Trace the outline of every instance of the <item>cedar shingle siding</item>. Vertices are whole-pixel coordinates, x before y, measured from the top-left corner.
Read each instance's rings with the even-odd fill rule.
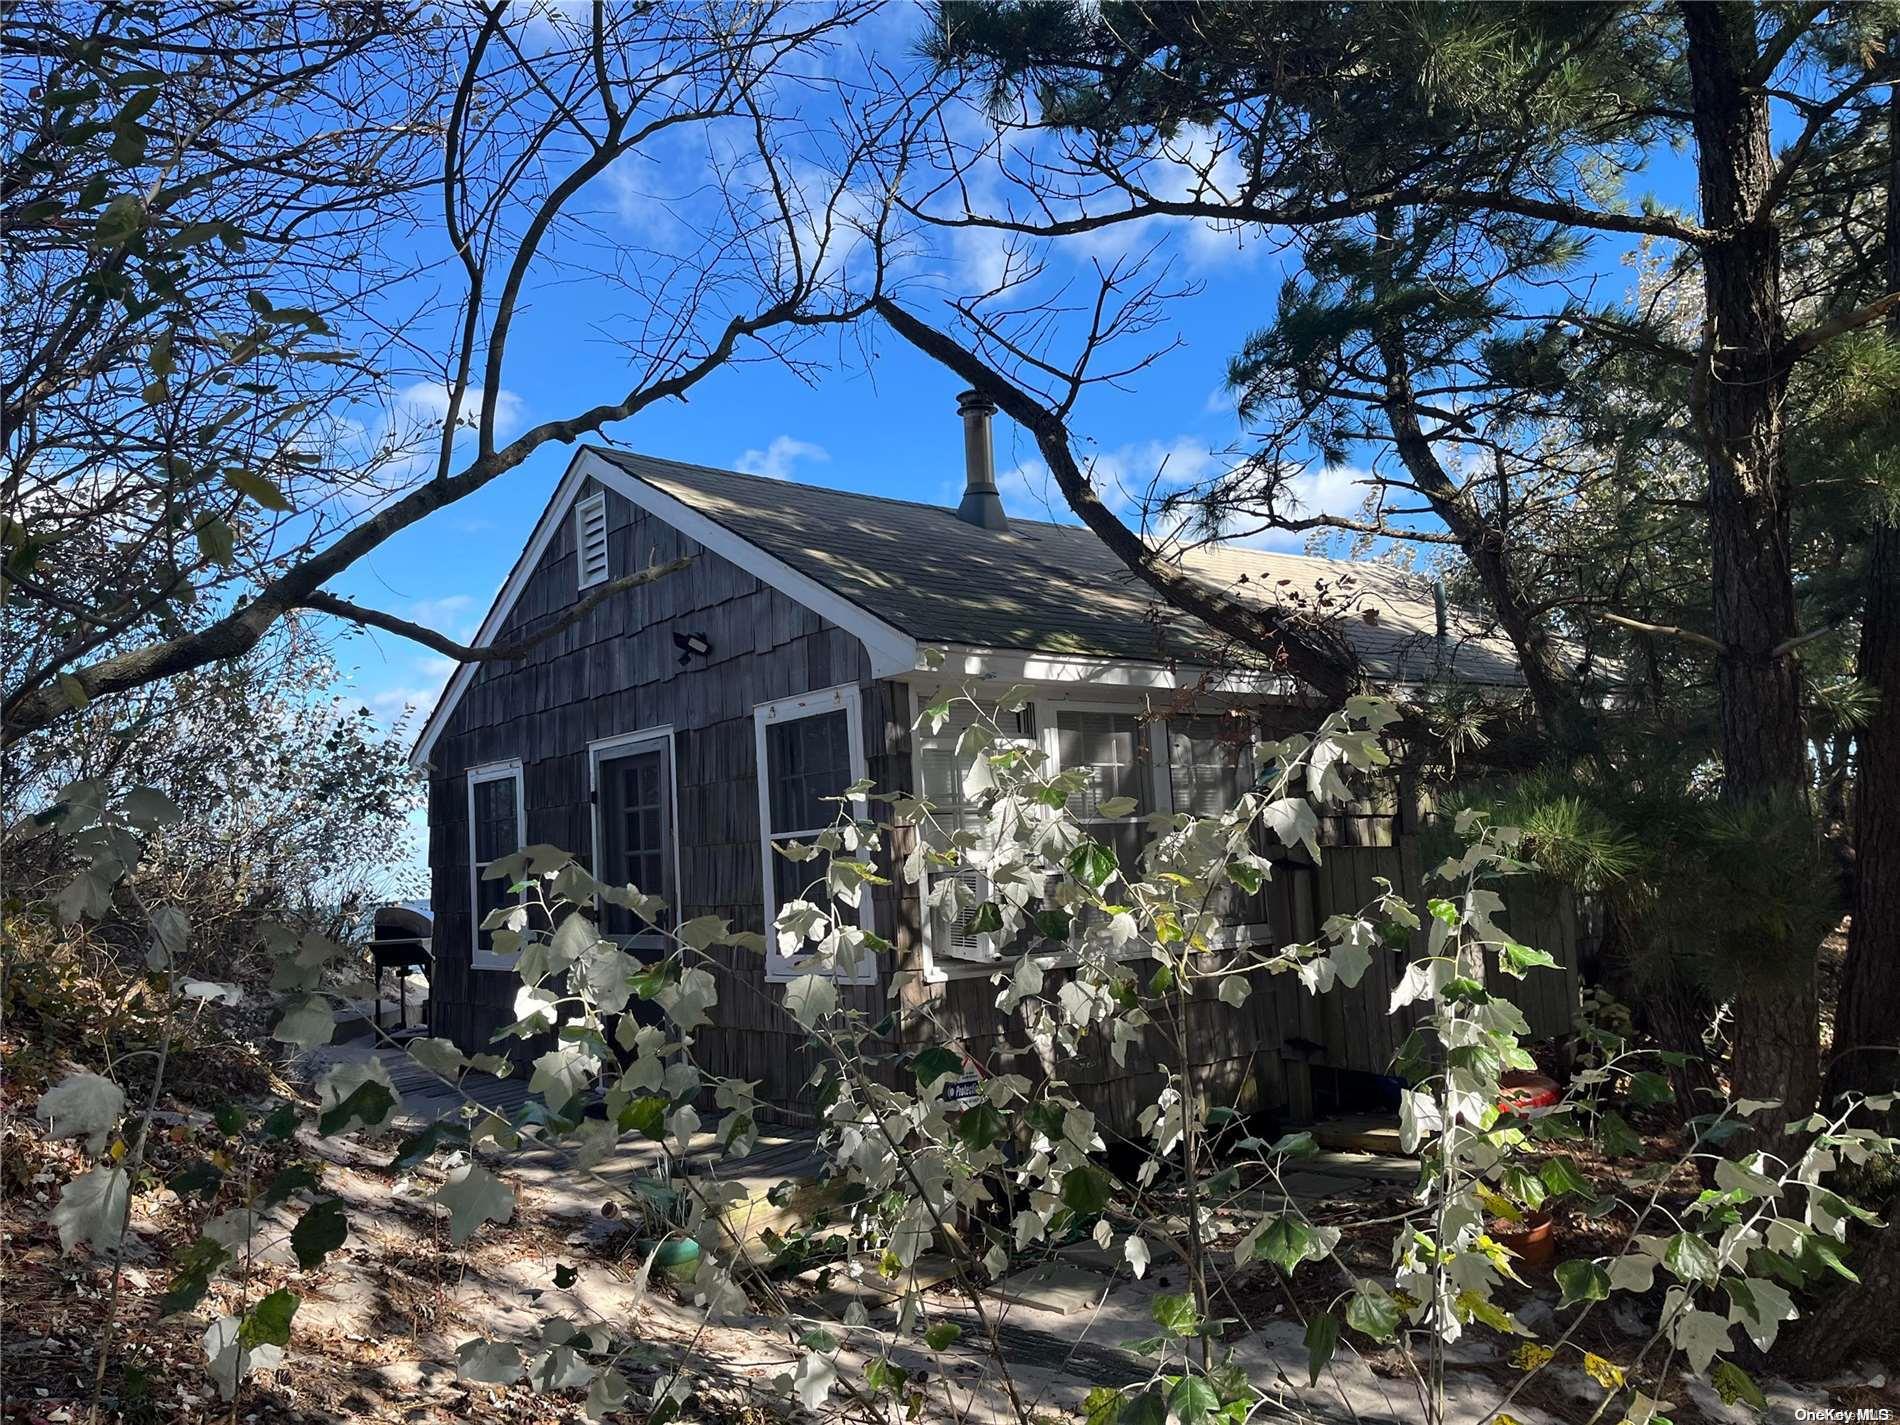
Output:
[[[515,758],[522,764],[526,843],[554,843],[593,863],[588,743],[661,727],[674,730],[681,918],[716,914],[742,929],[764,931],[754,708],[765,703],[844,684],[859,690],[866,770],[878,791],[912,791],[910,687],[873,676],[865,643],[742,567],[750,551],[719,557],[629,501],[641,481],[795,571],[781,580],[850,623],[854,604],[883,622],[865,635],[875,647],[888,633],[979,648],[1096,655],[1105,669],[1127,661],[1214,660],[1217,640],[1194,621],[1164,615],[1086,530],[1013,518],[1009,534],[972,528],[948,510],[601,451],[605,489],[610,577],[689,554],[689,568],[616,596],[514,662],[477,665],[462,696],[430,720],[440,731],[427,749],[435,943],[433,1030],[477,1051],[513,1016],[513,973],[472,969],[467,769]],[[1382,1073],[1406,1027],[1385,1012],[1403,957],[1379,956],[1360,987],[1314,1000],[1289,976],[1255,975],[1255,993],[1238,1010],[1203,995],[1189,1005],[1185,1039],[1196,1075],[1219,1101],[1303,1120],[1340,1070]],[[1473,684],[1518,682],[1508,648],[1456,621],[1439,640],[1429,586],[1401,571],[1238,549],[1198,556],[1197,570],[1227,587],[1341,592],[1358,601],[1343,627],[1371,672],[1393,680],[1449,675]],[[1325,863],[1284,870],[1263,892],[1275,944],[1308,940],[1332,913],[1357,914],[1383,876],[1416,898],[1423,881],[1407,791],[1388,815],[1329,817]],[[757,1082],[760,1098],[799,1118],[813,1059],[756,956],[722,950],[715,1024],[694,1036],[703,1068]],[[994,1072],[1039,1073],[1038,1054],[1005,1024],[986,973],[906,986],[907,1036],[956,1043]],[[1520,937],[1554,952],[1567,968],[1506,989],[1542,1035],[1567,1029],[1576,992],[1575,913],[1566,898],[1513,893],[1509,921]],[[1160,1064],[1180,1062],[1157,1029],[1118,1067],[1095,1035],[1063,1069],[1080,1096],[1123,1132],[1161,1085]],[[537,527],[550,535],[492,641],[513,642],[572,607],[579,597],[575,518],[553,506]],[[893,885],[873,890],[874,929],[895,945],[872,985],[840,987],[840,1002],[882,1017],[893,971],[923,967],[915,893]],[[1048,686],[1056,719],[1069,692],[1084,705],[1115,690]],[[682,664],[674,635],[703,634],[711,650]],[[1286,732],[1307,728],[1311,710],[1281,707]],[[602,487],[571,475],[564,495],[582,500]],[[1121,690],[1111,705],[1138,710],[1137,693]]]
[[[903,688],[870,681],[862,645],[813,613],[608,492],[612,576],[684,554],[695,557],[689,568],[615,597],[517,662],[482,665],[451,715],[429,758],[430,853],[436,944],[434,1032],[476,1049],[512,1018],[513,974],[471,969],[466,770],[487,762],[519,757],[523,767],[527,842],[552,843],[592,860],[587,746],[591,741],[670,724],[676,739],[682,916],[720,915],[741,929],[763,930],[753,708],[760,703],[842,683],[860,686],[870,775],[885,787],[908,771],[908,699]],[[756,958],[729,951],[720,980],[719,1029],[701,1034],[701,1060],[711,1071],[760,1080],[762,1097],[792,1102],[810,1068],[797,1027],[783,1014]],[[577,597],[573,520],[563,518],[497,638],[508,642],[573,604]],[[887,893],[877,908],[877,930],[904,948],[914,941]],[[712,653],[681,667],[673,632],[706,634]],[[873,1008],[884,989],[870,987],[842,992]]]

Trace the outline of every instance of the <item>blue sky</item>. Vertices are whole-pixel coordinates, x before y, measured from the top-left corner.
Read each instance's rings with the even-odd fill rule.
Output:
[[[810,384],[778,364],[760,363],[724,369],[697,388],[689,403],[660,406],[612,429],[620,443],[649,454],[901,498],[953,505],[962,483],[961,428],[954,401],[962,383],[899,339],[867,325],[869,344],[831,339],[827,368]],[[1279,252],[1204,234],[1182,248],[1180,273],[1204,287],[1198,296],[1177,304],[1180,345],[1131,381],[1132,392],[1098,392],[1080,411],[1074,427],[1110,469],[1141,477],[1165,461],[1170,474],[1187,476],[1235,440],[1239,428],[1223,391],[1227,359],[1265,312],[1283,276]],[[567,446],[550,446],[473,496],[396,536],[332,587],[360,602],[411,617],[460,639],[472,634],[512,565],[572,453]],[[616,349],[587,337],[589,295],[583,286],[564,285],[540,296],[535,317],[516,337],[505,382],[504,426],[518,429],[612,394],[628,373]],[[351,676],[347,690],[387,717],[414,703],[423,714],[450,670],[447,661],[406,641],[381,633],[349,635],[337,650]],[[1068,517],[1066,509],[1052,509],[1031,439],[999,416],[996,428],[998,468],[1010,510],[1032,518]],[[1338,509],[1358,503],[1344,473],[1325,480],[1325,494]],[[1153,241],[1129,229],[1128,242]]]
[[[899,498],[954,505],[962,483],[961,429],[954,402],[962,382],[891,334],[871,324],[821,335],[809,381],[766,359],[730,366],[698,385],[688,402],[658,406],[608,431],[619,444],[653,455]],[[1171,262],[1174,279],[1198,289],[1167,304],[1167,327],[1151,344],[1172,347],[1116,390],[1095,387],[1072,414],[1071,428],[1096,462],[1097,479],[1140,489],[1162,467],[1175,482],[1211,474],[1243,435],[1225,390],[1226,363],[1252,331],[1270,319],[1292,252],[1274,242],[1178,223],[1121,226],[1047,251],[1053,283],[1138,252]],[[613,170],[580,197],[595,227],[587,242],[551,252],[566,268],[535,284],[513,335],[500,398],[500,436],[624,395],[632,375],[624,352],[602,333],[631,310],[624,289],[592,276],[620,258],[691,236],[652,196],[707,188],[705,147],[646,157],[633,176]],[[571,447],[551,444],[474,495],[399,534],[332,584],[333,591],[465,640],[473,635],[571,457]],[[360,701],[411,739],[454,668],[450,660],[400,637],[339,626],[335,652],[344,674],[339,696]],[[907,303],[931,321],[946,321],[938,293],[983,291],[998,262],[996,242],[968,233],[932,236],[907,275]],[[1000,416],[996,427],[998,471],[1006,506],[1019,517],[1068,518],[1036,461],[1033,441]],[[1299,488],[1308,510],[1358,513],[1363,472],[1349,467],[1305,474]],[[1583,267],[1599,277],[1595,300],[1610,300],[1633,285],[1632,245],[1598,237]],[[1686,154],[1661,151],[1638,184],[1671,205],[1693,208],[1693,170]],[[865,42],[880,58],[913,52],[917,10],[891,6],[874,21]],[[389,401],[425,418],[443,388],[425,364],[389,381]],[[424,841],[418,812],[411,846],[391,856],[406,871],[422,867]],[[364,412],[362,428],[373,432],[388,413]],[[1287,550],[1303,547],[1299,535],[1265,540]],[[806,137],[822,143],[825,119],[813,119]]]
[[[764,360],[726,368],[697,387],[689,402],[657,407],[610,430],[619,444],[656,455],[890,496],[952,505],[961,485],[961,435],[954,399],[961,382],[887,332],[870,324],[850,334],[826,334],[813,381]],[[1224,392],[1225,364],[1251,330],[1269,318],[1289,255],[1276,245],[1176,224],[1118,228],[1052,252],[1055,275],[1156,245],[1197,293],[1170,303],[1165,336],[1177,345],[1115,391],[1097,390],[1077,409],[1071,426],[1100,460],[1099,472],[1141,484],[1164,462],[1175,479],[1210,471],[1241,433]],[[466,640],[479,624],[572,453],[552,444],[483,490],[394,538],[332,585],[335,591]],[[597,224],[596,247],[559,252],[571,269],[538,285],[514,335],[503,383],[501,435],[623,393],[630,375],[623,355],[597,328],[626,302],[622,291],[585,275],[601,244],[663,245],[667,222],[639,199],[625,175],[611,172],[582,198]],[[342,691],[389,719],[420,723],[452,669],[449,660],[394,636],[356,631],[341,636],[336,651],[348,677]],[[996,455],[1007,507],[1020,516],[1058,517],[1027,436],[999,417]],[[968,291],[994,253],[968,237],[940,239],[919,261],[910,305],[939,321],[942,313],[918,287]],[[1309,507],[1351,513],[1360,503],[1353,469],[1309,476],[1303,489]],[[882,55],[911,49],[917,12],[894,7],[876,22],[868,42]],[[1599,300],[1629,282],[1628,245],[1599,239],[1586,265],[1610,279]],[[681,151],[676,175],[646,159],[640,180],[650,190],[693,188],[705,157]],[[1662,198],[1679,203],[1688,192],[1689,167],[1680,155],[1657,155]],[[426,407],[431,386],[420,370],[394,392]]]

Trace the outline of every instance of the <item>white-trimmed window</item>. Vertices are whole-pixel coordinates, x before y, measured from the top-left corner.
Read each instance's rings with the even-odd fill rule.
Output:
[[[1256,783],[1251,718],[1209,713],[1171,719],[1166,726],[1167,780],[1173,810],[1205,817],[1223,815]],[[1270,890],[1266,885],[1250,896],[1231,883],[1220,890],[1209,909],[1226,923],[1235,938],[1245,944],[1271,940]]]
[[[597,879],[612,886],[634,885],[644,894],[661,896],[668,906],[656,929],[623,908],[606,902],[600,908],[602,932],[628,946],[661,948],[667,944],[664,932],[679,923],[679,849],[674,739],[671,727],[660,727],[591,742],[588,749],[593,829],[593,872]]]
[[[1139,857],[1147,833],[1144,818],[1155,810],[1159,790],[1151,744],[1151,727],[1134,704],[1035,702],[1027,706],[1013,730],[1007,713],[998,713],[1002,733],[1035,740],[1045,755],[1044,770],[1051,773],[1082,767],[1091,772],[1086,785],[1069,808],[1090,836],[1112,849],[1129,876],[1140,876]],[[978,830],[978,808],[964,800],[962,785],[969,761],[958,753],[962,731],[974,718],[973,710],[959,702],[938,734],[920,728],[914,741],[914,773],[919,793],[932,803],[941,831],[930,839],[940,845],[957,829]],[[963,924],[949,923],[944,911],[930,908],[931,888],[945,872],[931,868],[922,892],[926,972],[935,979],[989,971],[1011,949],[996,944],[994,936],[969,931],[967,915]],[[1132,798],[1135,810],[1119,818],[1102,815],[1100,805],[1120,797]],[[967,877],[979,901],[989,898],[989,888],[975,872],[957,872]],[[1073,948],[1044,940],[1049,957],[1059,965]]]
[[[1250,720],[1216,714],[1194,715],[1163,722],[1147,718],[1135,704],[1050,701],[1034,702],[1024,713],[1023,735],[1039,737],[1049,773],[1084,768],[1090,777],[1069,808],[1089,834],[1113,850],[1127,875],[1141,876],[1140,856],[1149,836],[1145,818],[1157,809],[1214,815],[1231,808],[1254,781]],[[967,706],[955,705],[940,732],[916,732],[914,770],[918,792],[933,804],[940,831],[929,839],[941,846],[956,829],[978,830],[976,807],[965,803],[962,787],[968,761],[958,756],[959,739],[974,715]],[[989,971],[1004,952],[989,935],[973,934],[929,907],[929,888],[944,872],[932,869],[923,892],[926,969],[936,979]],[[1270,887],[1251,897],[1230,886],[1213,909],[1228,922],[1238,943],[1261,943],[1271,940]],[[1100,806],[1121,796],[1133,800],[1134,810],[1121,818],[1101,815]],[[1050,959],[1059,964],[1067,950],[1050,943]],[[973,888],[988,897],[980,876],[968,873]]]
[[[1146,839],[1145,818],[1155,810],[1153,765],[1148,744],[1147,726],[1138,710],[1059,707],[1054,720],[1055,767],[1063,772],[1082,768],[1089,774],[1084,788],[1070,799],[1069,812],[1088,834],[1113,851],[1126,877],[1140,878],[1140,853]],[[1126,815],[1110,817],[1101,813],[1102,804],[1123,799],[1133,800],[1134,810]]]
[[[867,776],[859,689],[854,685],[844,685],[756,706],[754,715],[759,789],[763,898],[768,981],[788,980],[803,972],[797,956],[780,955],[773,928],[780,907],[793,899],[811,899],[806,889],[825,878],[825,856],[795,862],[774,850],[775,844],[795,841],[808,844],[833,824],[840,809],[833,799]],[[875,958],[867,956],[867,962],[855,971],[837,976],[842,983],[873,983],[876,976]],[[871,890],[865,887],[859,906],[859,925],[872,926]]]
[[[935,732],[920,727],[916,732],[915,767],[918,791],[933,807],[930,821],[920,830],[927,845],[939,851],[948,850],[956,833],[982,834],[984,809],[967,796],[963,785],[970,761],[958,752],[965,733],[978,719],[975,707],[960,699],[952,704],[942,724]],[[973,868],[950,869],[927,864],[923,883],[918,888],[926,922],[926,942],[934,958],[988,966],[1001,956],[996,936],[971,929],[977,906],[992,898],[988,878]],[[1004,741],[1034,738],[1034,707],[1026,706],[1019,714],[997,709],[992,714]],[[968,905],[954,915],[941,895],[932,903],[946,876],[961,880],[969,892]]]
[[[497,954],[491,947],[491,934],[480,927],[490,913],[512,902],[511,883],[504,879],[483,879],[483,873],[492,862],[517,852],[524,844],[525,811],[521,762],[513,759],[471,768],[467,774],[471,915],[471,963],[474,968],[508,969],[516,962],[513,954]]]
[[[606,497],[604,493],[596,493],[577,501],[574,512],[576,552],[579,590],[584,590],[607,580],[610,572]]]

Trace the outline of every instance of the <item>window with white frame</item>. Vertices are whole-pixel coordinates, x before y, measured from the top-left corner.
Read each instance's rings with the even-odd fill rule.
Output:
[[[754,709],[760,802],[763,893],[768,979],[788,979],[803,972],[797,955],[781,955],[772,929],[780,907],[793,900],[820,897],[827,866],[824,853],[806,860],[793,860],[773,848],[793,841],[809,845],[836,820],[840,807],[833,799],[867,776],[858,688],[848,685],[764,704]],[[846,983],[871,983],[875,978],[875,962],[867,956],[867,963],[838,977]],[[857,908],[860,926],[872,924],[871,894],[867,887]]]
[[[1141,855],[1147,840],[1146,817],[1158,808],[1213,817],[1231,808],[1254,783],[1251,718],[1217,714],[1195,715],[1162,722],[1145,719],[1138,708],[1028,704],[1016,731],[1034,739],[1038,707],[1050,773],[1083,768],[1088,774],[1086,784],[1070,803],[1070,811],[1092,836],[1112,849],[1127,875],[1141,876]],[[961,754],[963,732],[976,716],[968,705],[954,704],[943,726],[936,733],[920,727],[916,737],[915,772],[919,793],[933,804],[936,826],[925,832],[929,844],[943,850],[957,831],[980,832],[982,810],[964,797],[963,782],[970,760]],[[942,907],[931,908],[925,923],[930,964],[936,973],[968,973],[975,965],[992,965],[1005,951],[992,936],[970,931],[974,908],[952,919]],[[1230,884],[1208,908],[1230,926],[1241,943],[1258,942],[1271,934],[1271,887],[1249,896]],[[929,868],[925,904],[946,873],[966,877],[979,905],[990,892],[979,873]],[[1133,801],[1133,810],[1122,816],[1104,816],[1100,808],[1118,797]],[[1051,955],[1061,956],[1068,947],[1045,941]],[[1013,727],[1004,715],[1002,732],[1007,739]]]
[[[666,932],[677,923],[679,854],[677,828],[673,735],[670,726],[605,739],[589,745],[594,834],[594,875],[604,883],[615,886],[633,885],[646,894],[660,896],[667,904],[656,925],[650,925],[625,907],[608,902],[600,910],[602,932],[635,947],[663,948]]]
[[[1251,719],[1217,714],[1203,714],[1171,719],[1167,726],[1167,768],[1173,811],[1215,818],[1232,809],[1242,796],[1253,787],[1256,778]],[[1259,939],[1270,926],[1269,894],[1266,887],[1250,895],[1231,883],[1223,887],[1208,908],[1245,940]]]
[[[483,879],[489,864],[522,849],[524,820],[522,764],[513,760],[471,768],[467,775],[469,820],[472,965],[477,968],[507,968],[513,965],[515,956],[494,952],[490,932],[481,928],[489,914],[513,901],[510,881],[502,878]]]
[[[578,501],[575,506],[575,534],[579,590],[584,590],[607,580],[610,570],[606,497],[604,493],[596,493]]]
[[[1090,835],[1113,851],[1126,877],[1140,877],[1140,854],[1145,838],[1144,819],[1155,810],[1153,773],[1143,719],[1137,710],[1117,711],[1059,708],[1055,721],[1056,765],[1063,772],[1082,768],[1089,774],[1083,787],[1069,802],[1070,813]],[[1126,798],[1135,804],[1132,812],[1119,816],[1103,815],[1102,805]]]
[[[930,820],[921,828],[926,844],[936,851],[949,851],[960,832],[975,836],[983,832],[985,813],[981,804],[966,795],[964,784],[971,759],[963,754],[965,733],[978,721],[977,709],[965,701],[956,701],[936,731],[921,727],[916,734],[916,771],[918,791],[933,807]],[[992,896],[988,878],[973,867],[950,868],[928,864],[921,892],[928,916],[928,941],[933,957],[986,964],[996,960],[1001,952],[996,936],[972,928],[978,906]],[[1004,741],[1031,739],[1034,735],[1033,707],[1025,706],[1018,714],[999,709],[992,715]],[[968,895],[952,897],[941,893],[946,878],[962,881]]]

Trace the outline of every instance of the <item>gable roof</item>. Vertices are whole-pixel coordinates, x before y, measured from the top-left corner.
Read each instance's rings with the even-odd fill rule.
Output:
[[[479,647],[495,641],[528,578],[589,476],[863,640],[876,675],[887,676],[915,668],[918,644],[1099,659],[1119,663],[1219,668],[1232,661],[1232,646],[1214,628],[1157,601],[1151,590],[1084,527],[1011,517],[1009,531],[989,531],[964,522],[949,507],[789,482],[586,445],[577,451],[472,642]],[[1186,552],[1184,565],[1230,593],[1339,613],[1341,630],[1374,680],[1413,683],[1445,677],[1480,686],[1522,686],[1515,655],[1508,642],[1452,611],[1441,643],[1431,579],[1389,565],[1325,559],[1229,545]],[[422,726],[410,760],[425,761],[479,665],[463,663]]]
[[[1166,605],[1085,527],[1011,517],[1008,532],[986,530],[963,521],[949,507],[800,484],[598,448],[602,458],[922,642],[1208,666],[1232,660],[1228,640],[1205,624]],[[1184,565],[1230,593],[1339,613],[1341,630],[1372,677],[1413,683],[1437,676],[1486,685],[1522,685],[1510,644],[1449,611],[1448,638],[1440,647],[1431,579],[1389,565],[1317,558],[1226,544],[1187,552]]]

